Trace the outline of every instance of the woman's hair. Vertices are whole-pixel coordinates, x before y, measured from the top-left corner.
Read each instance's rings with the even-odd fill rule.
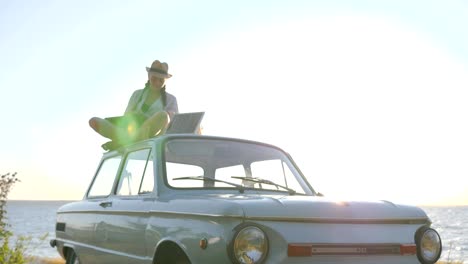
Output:
[[[167,101],[166,86],[162,87],[160,91],[161,95],[162,102],[163,108],[164,109],[166,107]]]
[[[167,101],[166,86],[164,85],[160,90],[162,103],[164,109],[166,107]],[[140,99],[137,101],[141,101],[144,93],[150,88],[150,81],[148,80],[145,84],[144,92],[142,93],[141,94]]]

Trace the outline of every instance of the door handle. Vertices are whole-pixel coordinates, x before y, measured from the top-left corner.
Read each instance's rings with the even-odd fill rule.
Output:
[[[101,202],[99,205],[104,208],[111,207],[112,206],[112,202],[111,201],[107,201],[105,202]]]

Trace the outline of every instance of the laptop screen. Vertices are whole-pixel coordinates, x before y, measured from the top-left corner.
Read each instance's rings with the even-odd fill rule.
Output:
[[[198,130],[202,119],[203,119],[204,113],[205,112],[193,112],[189,113],[181,113],[175,114],[169,125],[168,129],[166,130],[166,134],[176,134],[197,133]]]

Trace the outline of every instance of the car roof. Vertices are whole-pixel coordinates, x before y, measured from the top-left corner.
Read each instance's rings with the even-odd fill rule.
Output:
[[[274,145],[262,142],[256,141],[237,138],[217,136],[206,135],[192,134],[167,134],[159,136],[153,137],[148,139],[136,142],[126,145],[120,147],[113,150],[110,150],[104,153],[104,157],[113,156],[118,153],[123,153],[128,149],[132,149],[147,145],[152,142],[163,142],[168,140],[177,138],[206,139],[224,140],[241,142],[262,145],[275,148],[285,152],[284,150]]]

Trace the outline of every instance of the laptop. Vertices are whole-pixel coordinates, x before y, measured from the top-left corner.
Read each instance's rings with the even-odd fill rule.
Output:
[[[187,134],[187,133],[191,134],[198,133],[199,127],[204,116],[204,112],[191,112],[189,113],[179,113],[174,115],[165,134]]]

